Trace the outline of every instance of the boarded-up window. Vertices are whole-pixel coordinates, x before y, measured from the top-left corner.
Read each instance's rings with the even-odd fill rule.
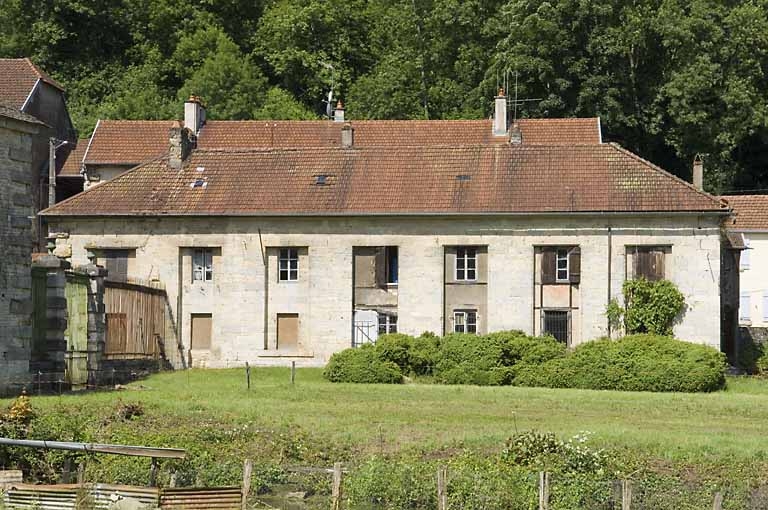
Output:
[[[290,314],[277,314],[277,349],[288,350],[296,349],[298,345],[299,327],[299,315],[294,313]]]
[[[107,278],[114,281],[124,281],[127,279],[128,265],[128,259],[130,256],[132,250],[122,249],[105,249],[103,252],[103,256],[105,260],[105,266],[107,270]]]
[[[191,314],[191,349],[207,350],[211,348],[212,324],[212,314]]]
[[[127,315],[124,313],[106,313],[106,354],[125,354],[127,351]]]
[[[641,246],[633,248],[634,261],[633,268],[634,278],[644,278],[651,281],[657,281],[665,278],[665,251],[664,247]]]

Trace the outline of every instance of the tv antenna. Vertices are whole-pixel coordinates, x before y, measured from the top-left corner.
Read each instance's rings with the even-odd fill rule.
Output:
[[[335,76],[335,70],[333,66],[329,63],[320,60],[320,64],[325,68],[331,70],[331,87],[326,99],[322,100],[326,105],[326,115],[329,119],[333,116],[334,100]]]
[[[519,99],[519,87],[518,82],[519,76],[519,72],[515,70],[514,73],[515,80],[514,93],[514,99],[508,100],[508,104],[512,102],[513,110],[513,118],[512,123],[514,124],[517,120],[517,114],[518,106],[528,102],[542,101],[542,98],[531,98]],[[505,69],[504,71],[503,84],[504,91],[509,91],[509,76],[510,72],[509,69]],[[497,74],[497,89],[499,79]]]

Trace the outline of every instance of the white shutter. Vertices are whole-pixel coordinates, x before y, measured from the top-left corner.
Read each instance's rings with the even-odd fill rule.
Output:
[[[739,316],[739,321],[750,321],[751,317],[750,302],[750,294],[746,293],[742,293],[740,297]]]
[[[745,270],[750,268],[750,254],[751,250],[749,248],[750,244],[748,238],[742,234],[744,240],[744,244],[746,249],[742,250],[740,256],[740,269]]]
[[[763,294],[763,320],[768,323],[768,290],[765,290]]]

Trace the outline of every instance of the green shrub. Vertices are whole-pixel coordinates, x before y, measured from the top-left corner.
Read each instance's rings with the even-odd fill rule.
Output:
[[[324,377],[332,382],[367,383],[401,383],[403,376],[399,366],[391,361],[381,359],[373,345],[368,344],[360,347],[347,349],[334,354],[329,361],[323,372]]]
[[[685,302],[684,297],[674,284],[667,280],[650,281],[643,278],[631,280],[626,280],[623,285],[623,291],[625,299],[624,321],[627,334],[646,333],[658,335],[671,335],[673,322],[685,310]],[[609,306],[608,313],[614,314],[618,311]]]
[[[399,367],[403,374],[407,374],[411,372],[410,359],[410,353],[413,344],[414,338],[405,334],[393,333],[379,336],[375,344],[376,352],[380,359],[394,363]]]
[[[427,376],[433,374],[434,367],[437,362],[441,339],[432,333],[425,333],[420,336],[413,339],[409,355],[409,367],[411,372],[416,375]]]
[[[737,366],[754,375],[763,375],[768,374],[768,349],[765,344],[755,340],[751,335],[741,335],[739,342],[736,362]]]
[[[529,363],[518,368],[514,383],[523,386],[538,386],[564,388],[600,389],[630,391],[687,392],[715,391],[724,387],[726,362],[723,354],[707,346],[676,340],[668,337],[651,335],[633,335],[617,340],[602,339],[581,344],[564,358],[556,358],[539,365]]]
[[[537,364],[565,355],[565,346],[550,337],[530,337],[519,331],[503,331],[482,336],[467,334],[451,334],[443,338],[439,346],[434,374],[437,381],[448,384],[503,385],[511,384],[515,377],[518,364]]]

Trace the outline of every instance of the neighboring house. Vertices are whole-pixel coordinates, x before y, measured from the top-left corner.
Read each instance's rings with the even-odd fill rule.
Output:
[[[28,378],[32,331],[31,320],[31,255],[33,247],[33,223],[34,213],[32,197],[30,190],[32,179],[32,145],[34,136],[45,126],[35,118],[13,107],[0,104],[0,179],[4,184],[0,188],[0,245],[2,253],[0,264],[0,394],[5,393],[8,387],[26,382]]]
[[[49,206],[49,139],[57,138],[55,155],[57,174],[78,140],[66,106],[64,88],[34,64],[28,58],[8,59],[0,58],[0,103],[29,115],[46,125],[32,138],[32,159],[31,170],[33,179],[30,188],[35,213]],[[38,250],[43,251],[46,233],[40,225],[35,225],[35,234]],[[61,194],[58,198],[65,198],[71,195]]]
[[[739,268],[740,275],[739,325],[757,328],[768,328],[768,195],[734,195],[723,197],[733,209],[735,214],[727,224],[729,233],[740,237],[746,249],[741,252]]]
[[[602,142],[599,119],[522,120],[508,127],[505,97],[499,96],[492,121],[303,121],[197,122],[204,116],[198,101],[187,102],[186,127],[172,123],[164,141],[143,154],[153,159],[42,212],[58,235],[58,250],[80,265],[92,249],[115,277],[162,281],[167,291],[180,341],[195,366],[220,366],[247,361],[266,364],[294,360],[320,365],[335,352],[387,332],[481,333],[510,329],[552,335],[571,346],[609,333],[605,311],[610,298],[621,298],[622,282],[629,277],[668,278],[684,293],[688,309],[675,327],[677,337],[720,348],[720,273],[721,223],[731,212],[724,203],[616,145]],[[93,150],[106,165],[132,158],[121,151],[145,145],[145,128],[126,133],[111,152],[98,132],[108,125],[102,121],[85,156],[86,168]]]

